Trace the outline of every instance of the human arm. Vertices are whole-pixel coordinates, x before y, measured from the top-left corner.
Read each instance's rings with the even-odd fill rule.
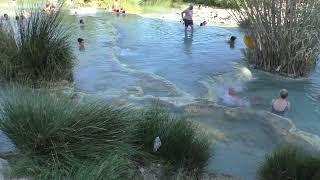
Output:
[[[184,18],[183,14],[184,15],[186,11],[186,10],[185,10],[181,12],[181,16],[183,20]]]

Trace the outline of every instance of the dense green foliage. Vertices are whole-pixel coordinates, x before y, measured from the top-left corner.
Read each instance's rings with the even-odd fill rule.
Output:
[[[293,147],[286,147],[281,149],[277,150],[272,154],[266,157],[265,161],[261,167],[259,173],[258,172],[259,179],[264,180],[293,180],[291,179],[298,180],[320,180],[320,156],[314,156],[301,151]]]
[[[251,49],[252,53],[249,62],[253,64],[257,68],[266,71],[282,75],[295,77],[306,76],[313,68],[318,58],[320,43],[320,29],[317,28],[320,22],[320,1],[316,0],[300,1],[270,0],[258,1],[260,0],[232,0],[236,7],[234,12],[239,18],[239,22],[243,25],[247,25],[247,33],[254,38],[256,46]]]
[[[14,143],[20,152],[20,156],[12,160],[13,174],[23,176],[32,176],[38,179],[77,179],[83,176],[87,179],[100,179],[107,176],[111,179],[127,179],[136,168],[135,163],[139,161],[148,162],[155,159],[166,162],[171,166],[189,170],[196,169],[199,173],[204,168],[208,160],[210,143],[206,136],[198,133],[194,125],[188,121],[171,118],[168,114],[156,108],[149,110],[136,110],[126,107],[116,107],[103,103],[79,103],[65,97],[57,98],[42,90],[22,89],[10,89],[1,94],[2,115],[0,119],[0,127]],[[153,142],[156,136],[160,136],[162,144],[158,152],[152,153]]]
[[[12,22],[4,20],[1,22],[0,29],[0,66],[1,80],[10,81],[23,81],[27,79],[33,82],[46,81],[72,80],[72,72],[74,56],[73,54],[73,50],[70,44],[70,34],[72,31],[63,23],[60,11],[50,15],[48,15],[38,10],[33,10],[30,15],[30,17],[25,19],[15,20]]]
[[[207,136],[198,132],[198,130],[193,123],[182,118],[173,118],[163,111],[158,108],[155,108],[147,110],[140,115],[140,121],[138,124],[138,140],[140,140],[139,144],[142,144],[144,149],[148,152],[152,153],[165,159],[178,168],[187,168],[190,170],[198,169],[201,170],[207,165],[207,161],[210,156],[210,142]],[[149,146],[154,143],[153,142],[156,137],[160,138],[162,142],[162,145],[158,152],[153,152],[153,146]]]
[[[3,96],[2,106],[4,115],[1,119],[1,128],[14,143],[21,153],[30,159],[35,163],[26,163],[33,167],[23,168],[29,171],[27,175],[37,175],[39,179],[54,175],[67,176],[71,173],[70,169],[76,168],[83,163],[100,162],[104,157],[109,158],[117,158],[117,161],[122,162],[121,159],[127,160],[135,153],[135,149],[132,145],[132,124],[127,114],[129,110],[121,108],[116,108],[102,103],[86,104],[77,104],[72,101],[65,99],[56,99],[52,97],[44,92],[34,92],[34,90],[28,90],[20,91],[16,90]],[[114,165],[105,164],[102,162],[96,166],[102,166],[113,167]],[[115,153],[115,157],[106,157],[106,155],[111,155]],[[123,164],[118,165],[123,168]],[[111,160],[106,162],[113,163]]]

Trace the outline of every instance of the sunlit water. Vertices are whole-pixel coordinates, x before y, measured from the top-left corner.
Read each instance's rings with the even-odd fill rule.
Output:
[[[244,47],[242,40],[242,34],[237,28],[203,27],[196,26],[194,33],[189,32],[185,33],[183,25],[178,22],[173,22],[130,15],[118,17],[112,14],[99,13],[85,16],[78,16],[66,15],[67,24],[73,26],[73,38],[74,49],[77,59],[74,75],[76,90],[90,94],[99,94],[101,98],[126,97],[141,99],[148,97],[154,97],[173,104],[177,106],[189,104],[198,101],[207,100],[224,105],[231,105],[225,103],[227,91],[229,87],[235,88],[241,101],[241,105],[251,108],[269,110],[271,100],[277,96],[280,88],[288,88],[292,108],[289,115],[297,127],[305,131],[320,135],[320,91],[320,80],[319,67],[305,80],[290,80],[276,77],[252,70],[253,78],[249,81],[244,78],[240,71],[241,67],[248,67],[242,57],[241,51]],[[233,146],[228,147],[228,144],[217,144],[215,158],[209,162],[208,170],[232,174],[241,177],[245,180],[254,179],[256,169],[266,152],[270,151],[275,145],[269,141],[267,136],[261,133],[255,124],[244,124],[235,123],[231,126],[222,120],[212,123],[209,116],[198,121],[213,127],[219,127],[221,131],[233,131],[234,141]],[[250,147],[235,140],[238,134],[246,134],[249,142],[254,136],[255,140],[260,143],[260,147],[254,146]],[[76,40],[80,37],[85,40],[85,51],[79,51]],[[232,35],[238,36],[234,49],[225,40]],[[80,19],[84,19],[86,25],[81,28],[78,23]],[[228,154],[228,157],[218,156],[220,154]]]
[[[141,98],[153,96],[177,105],[183,105],[204,99],[223,104],[228,87],[234,87],[238,92],[239,96],[248,108],[253,108],[270,110],[270,101],[278,95],[279,89],[285,88],[289,90],[292,107],[289,116],[298,127],[305,131],[320,135],[319,111],[320,91],[320,76],[317,69],[309,78],[302,80],[289,80],[272,76],[253,70],[253,79],[249,81],[242,80],[239,68],[248,66],[243,60],[241,51],[244,47],[242,40],[242,33],[235,28],[209,27],[200,28],[198,25],[194,33],[189,32],[185,33],[182,24],[158,19],[149,19],[131,15],[118,17],[111,14],[100,13],[94,16],[78,17],[69,17],[71,22],[77,26],[77,22],[82,18],[86,24],[84,28],[79,27],[75,30],[74,41],[78,59],[78,64],[74,71],[77,89],[86,93],[99,94],[106,98],[111,97],[133,96]],[[226,157],[217,157],[209,162],[209,169],[213,171],[218,170],[240,176],[244,179],[254,179],[256,169],[266,152],[270,152],[274,145],[263,135],[256,141],[262,141],[262,147],[248,147],[240,143],[232,148],[225,144],[217,144],[216,153],[225,153],[234,156]],[[84,38],[86,48],[84,52],[78,52],[76,40],[79,36]],[[241,125],[233,125],[237,129],[255,137],[255,125],[248,129],[241,129]],[[238,37],[235,47],[231,48],[225,41],[231,34]],[[236,160],[237,165],[233,165]]]
[[[74,45],[78,60],[75,72],[76,85],[79,90],[89,93],[99,93],[109,96],[122,95],[134,86],[143,90],[143,95],[151,95],[157,97],[168,97],[167,100],[184,97],[174,101],[177,105],[200,99],[205,99],[219,102],[228,87],[233,87],[238,91],[240,98],[249,99],[247,105],[251,103],[251,107],[269,110],[271,100],[278,96],[279,89],[288,88],[292,108],[289,115],[297,126],[303,130],[320,135],[320,110],[320,80],[319,67],[305,80],[290,80],[269,75],[252,70],[254,80],[248,81],[240,81],[241,74],[239,68],[247,66],[242,59],[241,49],[243,49],[242,34],[235,28],[207,27],[202,28],[198,26],[193,34],[189,32],[185,33],[182,25],[177,22],[171,22],[128,15],[120,18],[110,14],[101,13],[94,16],[78,17],[69,17],[70,21],[77,26],[79,19],[84,19],[86,24],[84,28],[76,27],[74,35]],[[225,41],[231,34],[238,37],[235,48],[231,48]],[[79,36],[85,39],[85,51],[78,51],[76,40]]]

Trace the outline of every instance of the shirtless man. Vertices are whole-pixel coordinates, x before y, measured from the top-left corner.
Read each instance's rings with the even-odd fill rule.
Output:
[[[181,16],[184,22],[185,28],[185,32],[187,29],[189,25],[191,28],[192,33],[194,28],[193,27],[193,5],[189,5],[189,7],[181,13]]]

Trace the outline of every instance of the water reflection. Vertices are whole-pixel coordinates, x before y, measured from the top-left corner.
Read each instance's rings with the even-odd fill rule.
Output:
[[[186,54],[186,55],[190,56],[192,53],[192,48],[193,36],[193,32],[189,32],[185,31],[184,42],[184,49],[185,47],[184,51]]]

